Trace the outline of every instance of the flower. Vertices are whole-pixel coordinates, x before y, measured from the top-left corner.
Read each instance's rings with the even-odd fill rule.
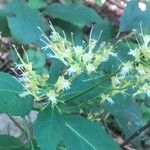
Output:
[[[65,90],[69,90],[70,88],[71,83],[67,80],[65,80],[62,85],[62,89]]]
[[[84,64],[88,64],[87,63],[92,61],[93,55],[93,53],[87,52],[89,53],[84,53],[83,57],[82,55],[83,62]]]
[[[48,48],[51,50],[49,55],[50,57],[54,57],[58,59],[63,63],[65,64],[67,68],[70,68],[67,70],[67,74],[70,76],[75,74],[76,72],[76,75],[80,75],[83,71],[87,70],[88,73],[90,73],[96,70],[99,65],[103,62],[108,60],[109,56],[111,56],[111,55],[116,57],[117,55],[116,53],[112,53],[113,49],[113,47],[109,44],[107,44],[104,42],[100,44],[99,49],[95,50],[94,49],[99,39],[95,40],[96,39],[92,39],[92,29],[91,32],[88,45],[84,49],[84,42],[82,46],[75,46],[73,41],[71,42],[67,40],[66,36],[62,37],[59,33],[57,33],[51,23],[50,22],[50,27],[52,31],[50,36],[48,38],[45,34],[40,28],[42,35],[45,40],[41,40],[46,46]],[[68,90],[69,88],[69,83],[67,87],[67,84],[66,84],[64,88]]]
[[[37,74],[37,73],[34,69],[33,71],[33,66],[32,62],[30,62],[26,53],[24,49],[23,48],[27,61],[27,63],[22,59],[15,46],[14,44],[13,46],[14,50],[15,50],[17,55],[20,60],[21,64],[17,64],[16,62],[16,68],[19,69],[19,70],[21,74],[18,79],[23,85],[26,90],[27,91],[25,91],[19,95],[22,97],[25,97],[27,95],[31,95],[33,96],[35,100],[39,100],[41,98],[42,94],[41,92],[42,88],[46,86],[46,83],[49,77],[48,75],[41,75]]]
[[[88,74],[90,74],[90,73],[95,71],[96,69],[94,65],[92,64],[88,64],[87,66],[86,64],[86,69]]]
[[[71,83],[67,80],[63,77],[65,76],[60,76],[57,81],[55,85],[56,91],[58,94],[60,91],[69,90],[70,88]]]
[[[69,75],[74,75],[75,73],[79,75],[81,74],[82,70],[83,70],[81,65],[77,63],[76,64],[72,64],[69,69],[68,69],[66,73]]]
[[[107,100],[109,102],[112,104],[114,104],[115,103],[112,98],[108,97]]]
[[[52,106],[56,105],[57,103],[57,98],[55,98],[59,95],[57,94],[56,94],[54,90],[49,90],[46,95],[48,98],[48,100],[50,100],[52,104]]]
[[[112,104],[114,104],[115,103],[111,97],[109,97],[111,96],[107,94],[103,94],[101,95],[102,101],[102,102],[106,101],[106,100]]]
[[[89,39],[89,51],[92,51],[95,47],[98,41],[98,40],[93,39]]]
[[[145,60],[146,60],[150,59],[150,48],[147,46],[142,46],[141,49],[140,49],[142,54],[145,58]]]
[[[125,67],[124,66],[121,70],[120,74],[123,76],[127,76],[125,75],[129,73],[129,68]]]
[[[102,62],[107,62],[109,58],[109,56],[105,56],[107,57],[102,58]]]
[[[150,96],[150,90],[147,90],[147,93],[146,93],[149,98]]]
[[[117,53],[112,52],[111,55],[111,56],[116,57],[117,57]]]
[[[24,91],[22,92],[18,95],[22,98],[23,98],[29,95],[29,92],[28,91]]]
[[[126,62],[128,63],[123,63],[123,66],[120,73],[122,77],[125,77],[133,67],[131,62]]]
[[[112,80],[112,85],[115,89],[116,87],[116,86],[121,84],[121,83],[120,79],[121,81],[120,77],[114,76],[110,79]]]
[[[146,11],[147,6],[146,5],[144,2],[140,2],[139,1],[138,6],[141,10],[142,11]]]
[[[67,74],[70,76],[74,74],[75,74],[76,70],[74,67],[70,67],[67,71]]]
[[[133,49],[135,50],[130,50],[130,52],[128,52],[128,54],[133,56],[136,60],[136,61],[140,61],[140,53],[139,49]]]
[[[80,58],[83,54],[83,50],[84,51],[82,47],[80,46],[75,46],[77,47],[73,47],[74,51],[76,55],[76,57]]]
[[[144,70],[140,69],[142,70],[138,70],[138,72],[141,76],[146,74]]]
[[[130,55],[135,56],[136,54],[136,50],[129,50],[131,51],[127,53]]]

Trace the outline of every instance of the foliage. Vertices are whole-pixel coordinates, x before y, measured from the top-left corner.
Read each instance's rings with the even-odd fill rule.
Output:
[[[123,15],[121,17],[119,31],[140,30],[140,33],[135,32],[131,32],[131,38],[115,38],[117,33],[108,20],[101,18],[94,9],[88,7],[82,3],[69,2],[48,4],[45,0],[30,0],[26,3],[19,0],[13,0],[10,2],[6,3],[4,8],[0,12],[0,30],[3,35],[11,36],[14,40],[11,51],[16,56],[11,58],[15,67],[11,69],[15,72],[12,74],[0,71],[0,112],[25,118],[32,110],[38,111],[38,115],[36,119],[29,128],[33,128],[33,134],[26,129],[27,141],[22,144],[17,138],[7,135],[0,135],[0,148],[5,147],[7,149],[22,149],[61,150],[65,149],[76,150],[107,150],[112,149],[117,150],[121,149],[112,136],[107,133],[104,124],[103,116],[110,114],[115,118],[107,121],[116,125],[122,133],[122,136],[126,139],[143,126],[149,121],[150,93],[150,70],[150,54],[149,49],[150,37],[147,33],[143,33],[144,29],[150,26],[148,19],[150,13],[149,4],[146,3],[146,10],[140,9],[138,0],[128,2]],[[91,27],[90,31],[87,35],[82,28]],[[22,52],[19,50],[22,44],[26,49],[22,48]]]

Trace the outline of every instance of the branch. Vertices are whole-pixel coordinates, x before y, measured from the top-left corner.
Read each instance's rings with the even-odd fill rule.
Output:
[[[20,126],[20,125],[14,118],[7,114],[7,115],[13,122],[22,132],[25,132],[24,128]]]
[[[141,128],[135,132],[122,144],[121,143],[121,148],[122,148],[126,147],[124,146],[128,144],[136,137],[142,132],[148,128],[150,127],[150,120],[148,123]]]

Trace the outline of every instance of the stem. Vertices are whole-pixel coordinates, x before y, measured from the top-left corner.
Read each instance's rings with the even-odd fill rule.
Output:
[[[24,122],[26,130],[26,131],[28,138],[29,142],[31,145],[31,150],[35,150],[34,147],[32,140],[32,138],[29,127],[28,126],[27,120],[24,118]],[[30,148],[30,145],[29,146]]]
[[[150,127],[150,120],[148,123],[141,128],[135,132],[122,144],[121,143],[121,148],[122,148],[126,147],[124,146],[128,144],[136,137],[142,132],[148,128]]]
[[[20,125],[14,118],[7,114],[7,115],[14,123],[23,133],[26,133],[24,128],[20,126]]]

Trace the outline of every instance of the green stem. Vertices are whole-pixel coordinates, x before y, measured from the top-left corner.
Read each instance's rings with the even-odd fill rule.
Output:
[[[31,145],[31,150],[35,150],[34,147],[32,140],[32,138],[29,127],[28,126],[27,121],[24,117],[24,122],[26,130],[27,136],[28,136],[28,140]],[[30,148],[30,145],[29,146]]]

